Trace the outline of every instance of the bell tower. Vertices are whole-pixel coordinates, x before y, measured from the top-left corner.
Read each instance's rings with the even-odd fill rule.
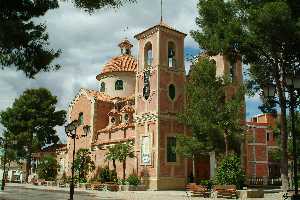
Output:
[[[187,162],[176,154],[176,134],[185,134],[185,127],[177,122],[176,114],[183,110],[185,102],[185,85],[186,79],[184,63],[184,40],[187,35],[161,22],[159,24],[150,28],[135,36],[139,43],[138,60],[138,65],[136,79],[136,111],[135,115],[136,129],[137,164],[138,172],[141,177],[145,185],[152,189],[183,189],[186,182],[187,172]]]

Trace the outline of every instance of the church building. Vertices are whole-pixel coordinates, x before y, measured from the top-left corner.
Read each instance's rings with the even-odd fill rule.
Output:
[[[92,157],[97,167],[109,166],[113,170],[112,163],[104,159],[108,147],[118,143],[132,141],[134,148],[135,157],[126,159],[126,176],[134,173],[141,177],[142,183],[151,189],[157,190],[172,189],[184,189],[192,170],[191,162],[177,155],[175,151],[177,134],[188,134],[188,129],[177,121],[177,113],[181,112],[185,105],[185,91],[186,77],[184,54],[184,42],[186,35],[162,22],[134,36],[138,41],[138,54],[136,58],[132,53],[133,45],[126,39],[119,44],[121,51],[119,55],[109,60],[96,77],[100,88],[96,91],[88,89],[80,89],[69,106],[68,115],[68,122],[79,118],[83,124],[77,128],[76,151],[81,148],[90,149]],[[242,78],[241,62],[231,66],[223,56],[216,56],[217,74],[231,73],[241,84]],[[197,177],[207,179],[214,174],[214,158],[209,156],[196,164]],[[68,164],[67,171],[71,172],[73,141],[68,137],[68,152],[67,156]],[[122,170],[122,163],[116,161],[118,174],[121,178]],[[91,131],[84,137],[83,125],[89,125]]]

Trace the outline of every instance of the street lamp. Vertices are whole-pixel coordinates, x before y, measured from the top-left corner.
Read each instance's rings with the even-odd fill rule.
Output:
[[[0,144],[3,144],[4,148],[3,164],[3,172],[2,179],[1,190],[4,191],[5,184],[6,180],[6,164],[7,156],[8,142],[7,138],[2,138],[1,136],[0,140]],[[13,139],[12,144],[14,144],[15,146],[16,143],[15,139],[14,141]]]
[[[72,171],[70,187],[70,199],[68,200],[73,200],[74,190],[74,168],[75,150],[75,146],[77,135],[77,128],[81,125],[81,120],[79,119],[73,121],[67,125],[66,124],[65,129],[66,135],[72,139],[73,139],[73,146],[72,163]],[[84,125],[86,126],[83,126],[84,135],[82,135],[82,137],[86,137],[90,131],[90,126],[88,125]]]
[[[291,132],[292,132],[293,147],[293,151],[294,167],[293,165],[294,171],[294,178],[293,176],[294,181],[295,193],[292,198],[294,200],[300,200],[300,196],[298,194],[298,185],[297,168],[298,170],[297,163],[297,150],[296,148],[297,144],[297,140],[295,130],[295,112],[297,105],[297,101],[296,103],[297,98],[295,93],[300,90],[300,77],[298,76],[293,75],[292,78],[287,78],[286,82],[288,90],[287,92],[289,93],[290,97],[289,105],[291,118],[292,128]],[[274,84],[266,84],[263,88],[263,93],[264,97],[270,98],[274,98],[276,93],[276,88]]]

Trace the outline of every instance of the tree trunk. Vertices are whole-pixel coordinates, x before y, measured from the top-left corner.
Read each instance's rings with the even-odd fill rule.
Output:
[[[286,103],[285,98],[283,92],[278,91],[283,94],[279,95],[281,94],[278,95],[283,97],[280,98],[280,105],[281,113],[280,117],[281,129],[280,128],[281,136],[281,147],[282,151],[281,168],[281,173],[282,187],[283,191],[287,192],[289,183],[288,180],[288,159],[287,142],[288,138],[287,131],[286,110]]]
[[[125,181],[126,175],[126,160],[124,160],[123,163],[123,178]]]
[[[26,171],[25,182],[27,183],[30,181],[28,179],[30,174],[31,166],[31,153],[28,153],[28,155],[26,161]]]
[[[285,192],[287,192],[289,186],[288,175],[288,157],[287,144],[288,138],[287,131],[286,110],[286,102],[287,104],[285,93],[284,91],[285,87],[285,83],[284,81],[286,77],[285,76],[283,68],[282,70],[283,64],[282,66],[278,65],[278,66],[279,67],[275,68],[275,73],[274,75],[278,93],[280,108],[281,113],[280,118],[281,127],[280,131],[281,137],[281,148],[282,152],[281,165],[281,170],[282,190]]]
[[[227,157],[229,149],[228,138],[228,132],[225,128],[224,134],[224,138],[225,148],[225,154]]]
[[[193,179],[193,183],[195,179],[195,156],[193,153],[192,162],[192,167]]]
[[[112,160],[113,162],[113,167],[116,172],[116,163],[114,159]]]

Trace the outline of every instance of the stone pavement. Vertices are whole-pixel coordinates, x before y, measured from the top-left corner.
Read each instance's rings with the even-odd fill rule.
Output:
[[[76,188],[75,191],[75,200],[91,200],[95,199],[108,200],[190,200],[184,191],[139,191],[117,192],[95,191],[87,190]],[[29,184],[7,184],[6,190],[4,192],[0,192],[0,200],[67,200],[69,196],[68,197],[69,188],[63,188],[47,186],[36,186]],[[249,200],[280,200],[279,193],[267,193],[263,199],[262,198],[258,199],[252,198]],[[208,198],[193,197],[191,200],[204,200]],[[218,200],[222,200],[220,197]]]

